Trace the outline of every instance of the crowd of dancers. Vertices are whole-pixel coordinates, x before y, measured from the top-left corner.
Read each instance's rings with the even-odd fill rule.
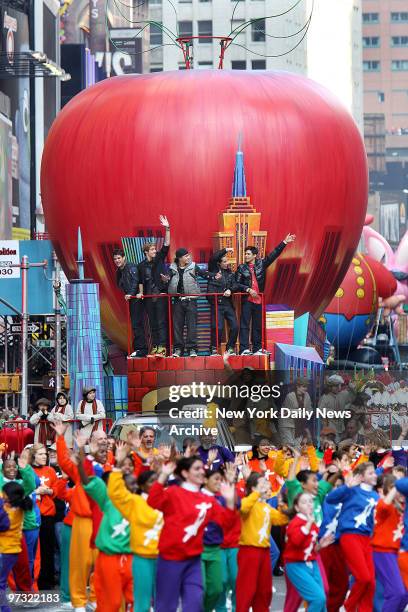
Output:
[[[214,611],[263,612],[274,609],[273,572],[284,571],[287,589],[284,612],[295,612],[305,601],[309,612],[357,611],[402,612],[408,603],[408,480],[406,476],[407,456],[404,448],[389,448],[348,446],[316,448],[307,435],[298,449],[288,446],[274,447],[264,438],[248,452],[235,455],[209,438],[185,439],[182,453],[173,446],[155,445],[155,431],[148,427],[128,432],[125,441],[113,440],[99,428],[89,435],[80,430],[74,435],[74,450],[66,443],[66,423],[54,423],[56,452],[38,442],[17,456],[2,448],[0,519],[0,581],[1,611],[9,611],[5,596],[12,588],[26,593],[59,588],[62,609],[116,612],[120,610],[176,612],[180,604],[184,612]]]

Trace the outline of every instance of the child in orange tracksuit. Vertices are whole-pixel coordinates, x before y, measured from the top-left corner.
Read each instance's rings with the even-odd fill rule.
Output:
[[[255,612],[265,612],[269,611],[272,594],[272,573],[270,557],[270,533],[272,524],[283,525],[288,523],[288,519],[284,514],[268,505],[266,501],[270,496],[270,485],[268,480],[257,473],[252,473],[247,480],[246,491],[247,496],[241,500],[241,534],[239,542],[238,563],[238,572],[236,586],[236,612],[247,612],[252,607]]]
[[[97,549],[91,546],[92,537],[94,530],[93,517],[99,524],[102,517],[102,513],[99,508],[91,506],[91,501],[82,487],[77,465],[70,459],[70,451],[67,446],[64,438],[65,426],[57,423],[54,427],[57,434],[57,439],[56,443],[58,464],[63,472],[76,484],[72,495],[71,508],[74,516],[72,524],[69,565],[70,570],[69,585],[72,605],[76,608],[85,608],[88,601],[87,587],[89,581],[90,587],[90,594],[89,599],[91,603],[96,602],[95,594],[91,577],[91,571],[95,563],[97,555]],[[96,467],[92,458],[87,457],[84,463],[87,475],[94,475]],[[102,460],[106,463],[106,451]],[[98,463],[101,472],[104,468]]]

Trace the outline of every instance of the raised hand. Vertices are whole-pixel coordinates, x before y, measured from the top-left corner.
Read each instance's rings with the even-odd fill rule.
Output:
[[[87,443],[88,439],[88,438],[81,430],[77,430],[74,435],[74,437],[76,444],[79,449],[84,448]]]
[[[351,472],[345,479],[345,484],[349,487],[357,486],[361,484],[362,480],[362,476],[360,475],[355,475]]]
[[[21,453],[19,458],[17,462],[20,469],[24,469],[29,463],[30,459],[30,450],[28,449],[24,449]]]
[[[171,454],[172,449],[171,445],[161,444],[158,447],[158,451],[160,456],[162,457],[164,461],[169,461]]]
[[[221,495],[222,495],[228,504],[228,505],[233,506],[235,501],[235,488],[233,484],[224,482],[221,484],[220,491]]]
[[[116,450],[115,455],[116,463],[117,465],[121,465],[124,461],[128,455],[129,451],[129,448],[126,442],[122,441],[118,441],[116,445]]]
[[[176,467],[176,463],[174,462],[169,462],[167,463],[162,465],[161,472],[163,475],[167,477],[171,475],[174,471]]]
[[[234,248],[232,247],[228,247],[224,250],[226,250],[226,252],[232,252],[230,253],[234,252]]]
[[[166,228],[169,228],[170,224],[166,216],[162,215],[160,215],[159,218],[161,225],[162,225]]]
[[[136,428],[135,430],[130,431],[127,435],[127,441],[130,446],[136,451],[140,449],[141,445],[141,440],[139,432]]]
[[[55,431],[58,436],[64,436],[65,433],[67,429],[67,424],[62,422],[58,422],[54,424],[50,423],[51,426]]]
[[[295,241],[296,237],[296,235],[294,234],[290,234],[290,233],[285,237],[284,241],[287,245],[288,244]]]
[[[226,462],[225,465],[224,476],[227,483],[231,484],[235,483],[237,470],[233,462]]]

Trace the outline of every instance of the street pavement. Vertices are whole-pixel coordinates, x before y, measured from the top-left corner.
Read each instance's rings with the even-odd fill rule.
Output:
[[[273,594],[273,601],[270,610],[274,612],[283,612],[283,609],[286,590],[284,576],[280,577],[273,577],[273,585],[276,590]],[[65,612],[66,608],[63,608],[57,604],[50,604],[48,605],[40,604],[36,606],[30,606],[32,610],[37,610],[40,612]],[[14,612],[22,612],[31,609],[27,606],[12,605],[10,609]],[[302,612],[303,608],[299,608],[299,612]]]

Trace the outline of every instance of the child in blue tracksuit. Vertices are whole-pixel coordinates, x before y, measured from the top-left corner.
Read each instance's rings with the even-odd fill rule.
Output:
[[[379,498],[379,494],[373,490],[377,480],[377,476],[374,466],[370,461],[357,466],[347,484],[332,491],[326,497],[327,503],[334,504],[343,503],[338,519],[338,531],[340,538],[340,545],[344,560],[355,580],[345,604],[346,610],[359,610],[359,612],[372,612],[375,589],[375,570],[370,539],[372,534],[374,523],[374,510]]]

